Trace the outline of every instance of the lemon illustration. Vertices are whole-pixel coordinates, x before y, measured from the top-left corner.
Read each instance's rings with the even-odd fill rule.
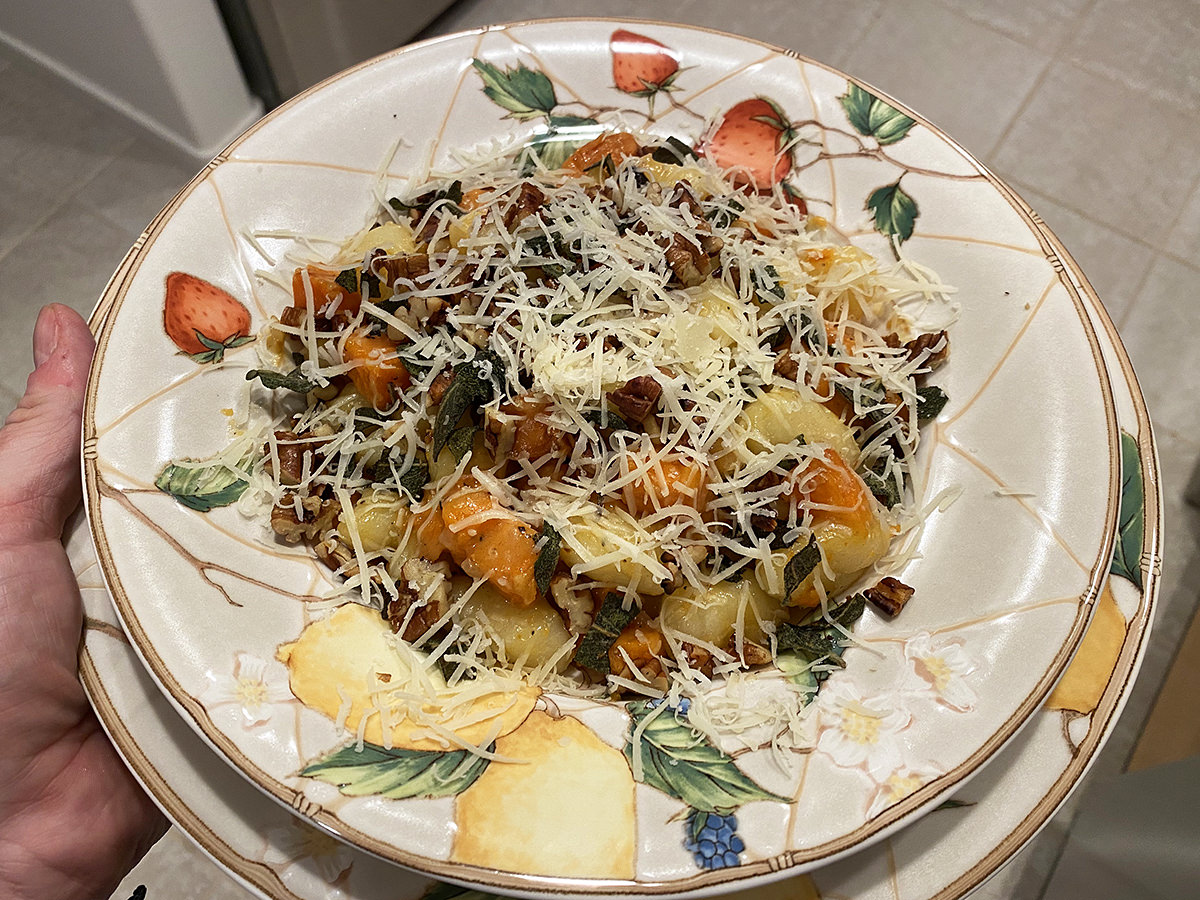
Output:
[[[348,731],[356,733],[364,716],[368,717],[363,735],[366,742],[384,746],[385,727],[390,731],[391,747],[419,750],[447,750],[447,743],[435,735],[438,730],[451,730],[461,739],[475,744],[485,740],[499,726],[499,734],[506,734],[518,726],[532,710],[541,690],[527,685],[516,691],[491,689],[475,680],[449,689],[436,667],[424,668],[420,653],[402,653],[394,643],[388,627],[377,612],[357,604],[347,604],[323,619],[310,623],[295,642],[279,646],[276,656],[288,669],[292,693],[306,706],[344,724]]]
[[[1047,701],[1047,709],[1070,710],[1083,714],[1091,713],[1096,707],[1115,667],[1126,633],[1126,623],[1107,584],[1101,595],[1092,620],[1075,656]]]
[[[451,856],[454,861],[496,869],[545,875],[631,879],[634,875],[635,844],[634,781],[624,755],[601,741],[591,730],[572,717],[555,718],[536,710],[515,730],[496,741],[496,753],[518,762],[492,762],[474,784],[456,798],[457,832]]]

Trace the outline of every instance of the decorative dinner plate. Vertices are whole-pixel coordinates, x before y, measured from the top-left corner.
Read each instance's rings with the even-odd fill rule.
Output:
[[[1157,590],[1161,514],[1156,460],[1149,421],[1128,360],[1106,315],[1091,297],[1089,301],[1113,381],[1122,439],[1121,533],[1101,605],[1068,672],[1026,728],[973,783],[938,810],[903,831],[848,859],[752,892],[755,900],[839,897],[856,900],[953,900],[974,888],[1012,857],[1049,819],[1098,756],[1126,701],[1148,644]],[[157,689],[121,631],[82,519],[72,527],[67,544],[83,595],[87,619],[81,666],[83,678],[97,711],[124,758],[178,827],[249,889],[271,900],[404,900],[432,897],[483,900],[461,889],[442,886],[331,839],[259,793],[246,790],[245,782],[193,733]]]
[[[208,165],[151,225],[108,287],[85,415],[84,465],[88,514],[99,562],[126,634],[158,683],[190,724],[238,770],[283,804],[366,850],[430,874],[503,891],[641,894],[712,890],[778,879],[853,851],[918,818],[979,771],[1038,709],[1078,646],[1105,583],[1117,530],[1121,444],[1107,368],[1081,293],[1052,237],[1005,186],[921,117],[829,68],[745,39],[678,26],[579,20],[540,22],[462,34],[406,48],[343,73],[273,112]],[[893,622],[869,612],[856,627],[856,643],[817,696],[811,751],[783,759],[771,751],[774,734],[743,748],[701,737],[680,714],[651,732],[637,727],[645,708],[533,695],[514,703],[495,741],[523,765],[460,759],[461,752],[421,746],[356,747],[332,716],[297,701],[285,648],[328,612],[329,575],[306,551],[276,545],[264,523],[246,519],[230,505],[245,486],[225,468],[178,470],[171,462],[214,455],[231,440],[259,327],[287,304],[285,253],[306,242],[343,241],[370,221],[377,202],[432,169],[453,169],[456,150],[571,136],[571,128],[634,127],[695,142],[710,124],[743,114],[752,98],[770,98],[773,121],[796,136],[786,171],[772,170],[848,240],[883,258],[900,250],[958,288],[952,359],[936,376],[951,399],[922,442],[916,495],[942,501],[926,522],[913,560],[898,575],[919,597]],[[661,83],[632,91],[611,46],[614,30],[632,30]],[[165,316],[167,277],[177,271],[209,284]],[[627,761],[643,754],[656,760],[653,779]]]

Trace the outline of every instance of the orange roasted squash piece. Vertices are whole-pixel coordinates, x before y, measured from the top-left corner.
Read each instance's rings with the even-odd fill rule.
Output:
[[[411,383],[411,377],[403,362],[396,357],[398,343],[383,335],[373,336],[363,329],[348,334],[343,345],[342,357],[344,362],[362,362],[346,373],[362,396],[377,409],[386,409],[394,404],[397,392],[405,390]]]
[[[293,307],[307,309],[307,294],[305,284],[304,272],[307,271],[309,285],[312,291],[314,310],[320,315],[337,301],[336,312],[349,317],[358,313],[361,303],[361,293],[357,291],[350,291],[336,281],[340,272],[309,265],[305,268],[297,268],[292,277]]]
[[[668,458],[649,468],[647,472],[626,487],[626,501],[631,512],[638,517],[652,514],[659,509],[675,506],[688,506],[704,513],[707,505],[707,481],[705,469],[696,461],[682,458]],[[630,459],[630,468],[635,468],[642,461]]]
[[[616,164],[629,157],[641,155],[641,148],[637,140],[632,134],[625,132],[604,133],[578,149],[563,163],[563,168],[581,174],[601,162],[607,156]]]
[[[507,513],[491,494],[481,488],[469,487],[446,498],[441,505],[441,515],[444,525],[442,541],[455,561],[468,575],[489,580],[505,598],[519,607],[531,607],[539,598],[535,574],[535,567],[538,555],[535,546],[538,535],[536,530]],[[481,513],[500,513],[497,517],[484,519],[465,525],[461,524]]]
[[[865,533],[877,522],[877,518],[870,491],[860,476],[851,469],[834,448],[824,450],[824,459],[815,458],[807,466],[799,486],[809,502],[830,508],[813,510],[813,520],[815,524],[824,522],[843,525],[856,533]]]

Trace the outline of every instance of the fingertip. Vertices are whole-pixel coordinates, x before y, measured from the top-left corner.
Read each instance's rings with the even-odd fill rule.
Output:
[[[60,385],[80,389],[85,385],[95,347],[95,341],[85,320],[75,311],[64,304],[52,303],[40,310],[34,329],[33,344],[36,367],[30,381],[37,381],[40,386]]]

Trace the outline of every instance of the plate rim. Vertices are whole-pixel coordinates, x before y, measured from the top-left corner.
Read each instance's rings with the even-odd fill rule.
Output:
[[[96,310],[101,324],[96,359],[101,362],[111,333],[111,317],[118,312],[149,248],[178,207],[251,135],[328,85],[416,49],[509,29],[576,23],[650,26],[699,32],[754,45],[826,71],[866,89],[908,115],[962,155],[1013,208],[1034,235],[1076,310],[1094,359],[1103,399],[1109,447],[1109,486],[1104,535],[1084,592],[1080,595],[1073,624],[1046,671],[1013,713],[963,762],[852,831],[806,850],[789,850],[776,857],[668,881],[636,881],[513,873],[431,858],[397,848],[351,826],[323,807],[310,815],[298,808],[310,805],[301,792],[278,781],[246,759],[233,742],[217,729],[199,703],[184,693],[143,632],[118,577],[100,519],[94,411],[101,366],[94,365],[89,374],[85,407],[82,463],[85,477],[84,505],[102,573],[118,615],[136,653],[165,696],[207,744],[257,788],[334,836],[394,863],[442,879],[492,887],[532,897],[566,893],[662,895],[695,893],[740,883],[776,880],[822,865],[874,843],[925,812],[980,771],[1026,725],[1065,670],[1082,640],[1104,583],[1116,535],[1119,476],[1119,439],[1111,378],[1078,286],[1066,277],[1069,255],[1041,220],[1013,188],[932,122],[885,92],[830,65],[777,45],[705,27],[631,17],[551,17],[485,26],[439,36],[392,50],[335,74],[289,99],[244,131],[188,181],[139,236],[100,297]]]

